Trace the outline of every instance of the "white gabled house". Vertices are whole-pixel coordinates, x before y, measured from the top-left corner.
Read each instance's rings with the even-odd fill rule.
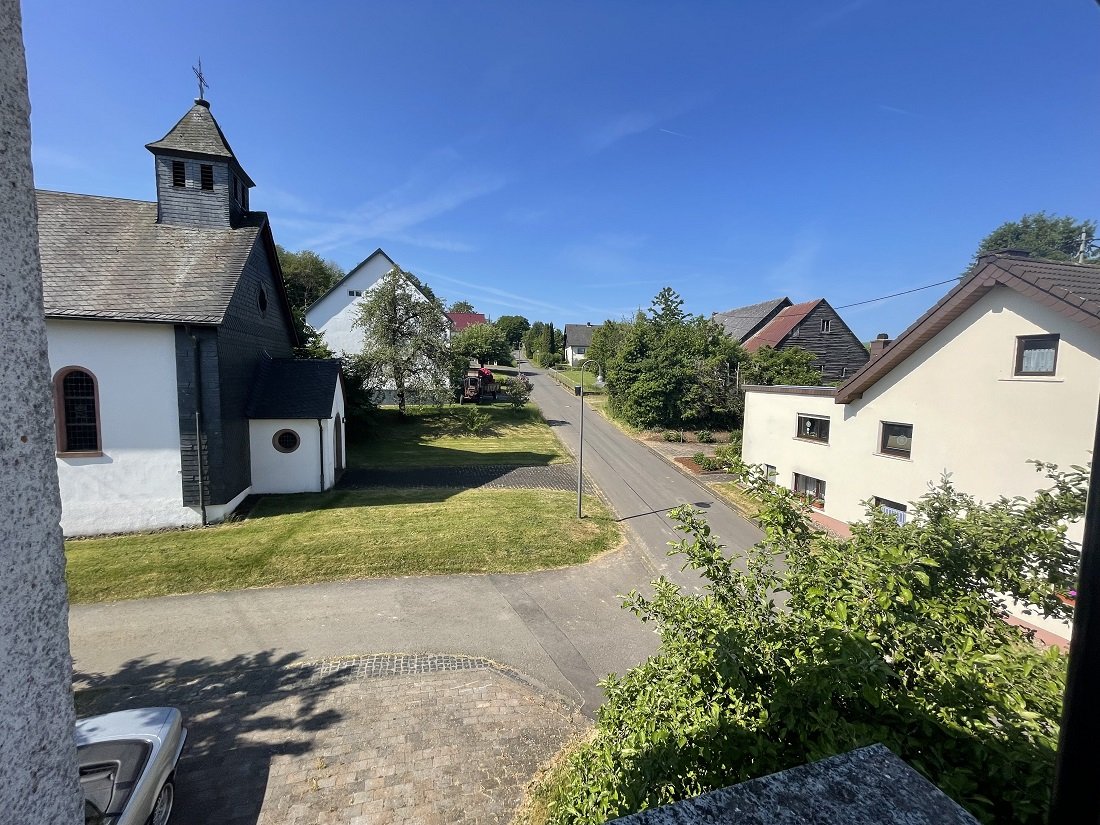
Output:
[[[947,471],[958,489],[987,501],[1003,496],[1030,496],[1047,483],[1028,460],[1050,461],[1065,468],[1090,462],[1100,391],[1100,266],[1035,259],[1019,252],[986,254],[947,295],[840,387],[746,387],[743,459],[767,467],[778,484],[807,493],[825,515],[848,523],[863,517],[868,499],[903,518],[909,506]]]
[[[564,354],[566,362],[571,366],[576,366],[585,360],[587,350],[592,344],[593,333],[596,328],[590,323],[585,324],[565,324],[564,329]]]
[[[362,352],[365,338],[364,329],[355,325],[363,299],[397,264],[380,247],[356,266],[342,279],[305,310],[305,321],[316,330],[324,334],[325,343],[337,354],[355,355]]]

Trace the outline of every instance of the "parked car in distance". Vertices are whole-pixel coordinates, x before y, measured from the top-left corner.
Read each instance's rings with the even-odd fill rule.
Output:
[[[174,799],[174,773],[187,736],[179,710],[167,707],[152,707],[119,711],[78,720],[76,730],[80,783],[85,796],[85,825],[164,825],[168,822]]]

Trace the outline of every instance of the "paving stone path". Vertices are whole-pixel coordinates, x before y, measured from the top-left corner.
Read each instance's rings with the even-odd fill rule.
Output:
[[[160,678],[141,684],[123,683],[143,674],[141,662],[111,677],[78,677],[77,701],[82,715],[125,706],[172,704],[183,711],[190,736],[177,773],[175,821],[223,825],[276,825],[392,823],[487,823],[507,825],[533,773],[571,737],[585,730],[589,723],[574,707],[543,691],[521,674],[483,658],[424,654],[389,654],[334,659],[303,665],[285,660],[263,662],[265,666],[205,673],[156,671]]]
[[[338,486],[342,489],[356,489],[368,487],[512,488],[533,488],[568,491],[576,489],[576,464],[569,463],[541,466],[490,465],[444,468],[382,469],[348,469],[342,476]]]

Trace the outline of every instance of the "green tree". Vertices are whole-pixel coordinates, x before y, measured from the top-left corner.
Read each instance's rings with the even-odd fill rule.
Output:
[[[677,292],[670,287],[665,287],[655,296],[649,311],[653,319],[657,324],[665,326],[678,324],[684,322],[686,315],[682,308],[684,302]]]
[[[741,385],[752,385],[819,386],[822,382],[822,373],[814,364],[817,358],[813,353],[798,347],[788,347],[781,349],[774,349],[769,346],[762,346],[751,355],[741,368]]]
[[[531,384],[523,374],[508,377],[503,381],[504,388],[508,395],[510,403],[514,410],[517,411],[524,407],[529,400],[533,388]]]
[[[471,313],[475,312],[473,305],[469,301],[461,300],[451,304],[448,311],[456,313]]]
[[[632,325],[630,321],[615,321],[607,320],[593,331],[591,346],[586,350],[586,356],[596,361],[607,370],[623,345]]]
[[[294,353],[300,358],[330,358],[334,355],[324,341],[322,333],[309,326],[305,320],[305,310],[340,280],[345,274],[337,263],[322,258],[311,250],[292,252],[277,244],[276,250],[297,335],[300,343]]]
[[[498,318],[494,323],[501,331],[505,336],[512,348],[519,348],[524,337],[531,326],[530,322],[525,317],[517,315],[506,315]]]
[[[414,276],[397,266],[381,279],[361,303],[356,324],[365,330],[363,355],[367,363],[362,370],[372,383],[375,392],[387,387],[395,388],[399,413],[404,416],[408,395],[441,399],[447,395],[447,377],[453,359],[447,346],[448,321],[436,297]]]
[[[1051,215],[1042,212],[1026,214],[1017,221],[1010,221],[1001,225],[982,240],[972,261],[972,265],[981,254],[1005,248],[1023,249],[1035,256],[1059,260],[1075,260],[1080,248],[1082,231],[1090,240],[1095,238],[1096,222],[1091,220],[1080,220],[1072,217]],[[1088,250],[1085,257],[1096,258],[1096,251]]]
[[[509,363],[511,359],[511,347],[501,330],[493,324],[483,323],[470,326],[453,336],[450,346],[453,352],[466,358],[477,360],[480,366],[484,366],[489,361]]]
[[[1066,614],[1055,595],[1070,587],[1079,549],[1066,539],[1065,525],[1083,515],[1088,473],[1079,467],[1066,474],[1040,464],[1054,484],[1030,500],[1004,499],[986,505],[956,490],[946,479],[916,503],[905,525],[874,507],[844,541],[813,530],[805,503],[754,468],[748,474],[749,489],[764,503],[759,519],[766,535],[745,559],[721,546],[698,511],[686,506],[671,514],[690,538],[671,545],[704,580],[703,593],[687,593],[663,577],[654,583],[652,597],[631,593],[625,604],[659,632],[660,653],[620,678],[608,677],[593,737],[570,757],[550,796],[550,823],[596,823],[881,741],[984,822],[1043,823],[1052,779],[1066,663],[1058,649],[1038,650],[1018,627],[1009,626],[1000,593],[1007,593],[1043,612]]]

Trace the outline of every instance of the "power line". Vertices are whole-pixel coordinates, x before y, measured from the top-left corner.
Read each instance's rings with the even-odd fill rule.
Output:
[[[957,277],[932,284],[888,295],[836,307],[834,309],[841,309],[853,307],[876,302],[912,293],[958,281]]]

